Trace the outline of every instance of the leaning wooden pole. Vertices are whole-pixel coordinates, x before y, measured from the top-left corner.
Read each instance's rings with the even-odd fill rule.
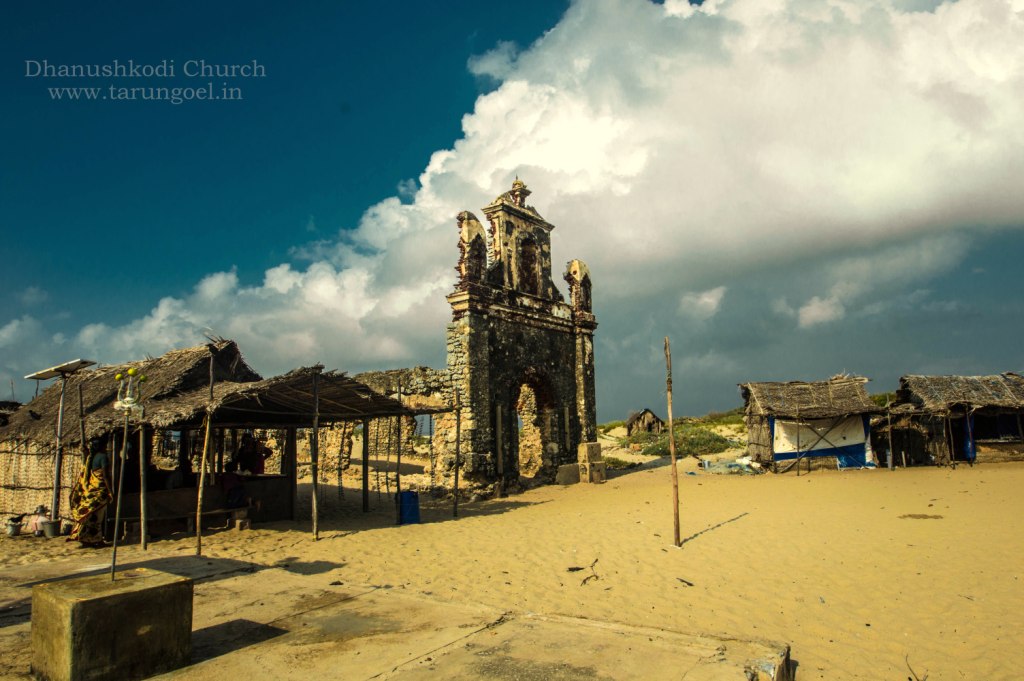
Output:
[[[63,420],[67,377],[67,373],[61,373],[61,387],[57,422],[55,455],[54,464],[54,480],[52,494],[50,519],[58,523],[59,528],[60,517],[59,513],[61,498],[62,466],[63,454]]]
[[[202,515],[206,472],[211,440],[211,433],[213,410],[214,378],[214,358],[212,345],[209,363],[209,400],[207,404],[204,443],[200,466],[200,473],[195,524],[197,541],[196,546],[196,555],[200,557],[202,548]]]
[[[118,475],[117,494],[115,508],[115,519],[113,537],[111,565],[111,581],[115,579],[116,562],[117,556],[118,540],[120,529],[120,525],[123,491],[124,470],[126,462],[128,437],[129,419],[130,410],[125,410],[122,444],[120,455],[120,463]]]
[[[200,465],[200,475],[198,485],[197,503],[195,523],[196,535],[196,555],[200,557],[202,548],[202,518],[204,495],[206,471],[211,439],[211,427],[212,415],[211,410],[207,409],[204,442]]]
[[[664,343],[667,371],[666,383],[667,389],[667,409],[668,417],[672,488],[674,535],[674,545],[677,547],[681,546],[679,509],[679,498],[677,462],[674,434],[674,427],[672,409],[672,371],[670,343],[669,338],[665,337]]]
[[[313,398],[314,408],[312,428],[312,437],[310,445],[312,481],[312,528],[314,541],[318,541],[318,504],[319,488],[318,484],[319,470],[319,368],[314,368],[313,381]]]

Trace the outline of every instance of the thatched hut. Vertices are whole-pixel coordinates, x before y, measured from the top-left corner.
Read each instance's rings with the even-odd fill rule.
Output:
[[[645,408],[638,412],[633,412],[625,422],[625,427],[627,431],[627,436],[645,432],[649,433],[660,434],[665,426],[665,422],[656,415],[649,408]]]
[[[961,461],[999,461],[1024,459],[1024,377],[1009,372],[990,376],[926,376],[908,375],[900,378],[900,386],[885,418],[879,419],[876,428],[876,446],[893,450],[895,462],[904,465],[946,464]]]
[[[780,470],[779,462],[786,462],[783,472],[803,460],[816,465],[842,468],[873,466],[874,460],[870,439],[869,417],[882,411],[869,397],[865,388],[868,378],[838,375],[827,381],[813,382],[752,382],[739,385],[745,404],[745,419],[748,436],[747,454],[756,460]]]
[[[206,345],[170,352],[158,358],[80,372],[68,378],[64,443],[66,458],[60,482],[64,499],[80,470],[82,433],[88,438],[107,437],[110,451],[120,451],[124,436],[124,414],[114,408],[118,385],[115,375],[133,368],[147,377],[142,389],[143,416],[130,418],[127,465],[125,491],[140,490],[140,459],[146,464],[149,517],[183,518],[195,510],[199,461],[204,444],[206,419],[210,422],[212,450],[208,461],[209,503],[214,509],[218,503],[216,479],[236,447],[240,430],[275,429],[283,450],[276,452],[266,473],[246,479],[246,491],[262,501],[256,521],[295,517],[297,429],[333,422],[407,413],[398,402],[375,394],[366,387],[341,373],[324,372],[319,365],[265,380],[246,364],[234,341],[220,340]],[[56,384],[14,413],[6,426],[0,428],[0,512],[19,513],[49,501],[54,481],[55,433],[60,387]],[[126,498],[125,517],[139,514],[138,497]]]

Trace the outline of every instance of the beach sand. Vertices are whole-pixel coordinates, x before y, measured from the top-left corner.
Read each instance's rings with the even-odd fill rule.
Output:
[[[320,541],[311,541],[309,521],[258,524],[251,531],[214,531],[203,538],[204,556],[267,566],[291,566],[313,583],[374,586],[441,603],[481,606],[503,612],[570,617],[679,632],[789,642],[799,679],[908,679],[907,661],[921,679],[1024,679],[1020,648],[1024,618],[1024,464],[899,470],[817,471],[802,475],[719,476],[702,473],[692,458],[679,463],[682,548],[673,547],[670,469],[665,460],[651,461],[636,469],[614,473],[604,485],[544,486],[508,498],[460,504],[460,518],[453,519],[450,501],[421,497],[422,525],[395,526],[394,506],[372,493],[372,512],[361,513],[357,489],[348,488],[342,501],[333,487],[323,489]],[[0,564],[6,567],[67,560],[68,566],[109,561],[109,549],[86,551],[56,539],[0,538]],[[145,554],[136,545],[119,549],[119,562],[190,554],[196,540],[181,536],[153,543]],[[0,638],[0,649],[24,645],[25,640],[11,634]]]

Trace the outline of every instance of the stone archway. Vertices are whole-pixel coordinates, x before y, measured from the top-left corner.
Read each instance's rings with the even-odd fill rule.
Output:
[[[550,383],[533,370],[528,370],[512,391],[513,422],[512,457],[520,479],[543,481],[553,477],[558,465],[559,430],[556,405]]]

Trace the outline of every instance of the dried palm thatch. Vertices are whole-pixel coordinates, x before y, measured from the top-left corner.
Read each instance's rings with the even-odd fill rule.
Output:
[[[881,409],[870,400],[865,388],[868,378],[852,376],[838,376],[827,381],[813,382],[792,381],[788,382],[752,382],[739,385],[746,407],[747,416],[771,416],[779,418],[804,418],[811,419],[837,417],[849,415],[879,413]]]
[[[215,383],[226,385],[258,381],[262,378],[244,360],[236,344],[229,340],[218,340],[205,345],[171,351],[157,358],[103,367],[74,374],[68,378],[65,405],[65,419],[78,418],[78,390],[81,385],[86,425],[86,438],[110,432],[123,422],[123,414],[113,409],[119,387],[115,376],[132,368],[147,377],[141,389],[146,411],[143,421],[150,425],[162,425],[174,421],[181,397],[208,389],[212,369]],[[0,440],[17,439],[45,442],[54,438],[61,388],[57,380],[37,397],[10,416],[8,424],[0,429]],[[80,442],[79,429],[65,424],[65,444]]]
[[[322,371],[322,366],[297,369],[287,374],[264,380],[246,364],[235,342],[221,340],[202,346],[172,351],[158,358],[79,373],[68,378],[65,419],[77,418],[77,389],[82,386],[87,438],[108,433],[123,425],[123,414],[114,409],[118,385],[115,375],[133,367],[148,378],[142,387],[143,423],[154,428],[178,430],[199,428],[209,410],[215,427],[305,427],[311,425],[314,411],[314,380],[317,384],[320,422],[327,422],[407,413],[398,402],[374,393],[367,387],[342,373]],[[53,440],[60,395],[60,383],[50,387],[34,400],[11,415],[9,425],[0,428],[0,440],[31,440],[41,443]],[[65,446],[79,442],[79,429],[65,427]],[[214,385],[211,398],[210,383],[212,357]]]
[[[1024,377],[1015,373],[1007,372],[999,375],[979,376],[920,376],[910,375],[901,377],[894,411],[916,411],[937,414],[949,414],[957,407],[967,407],[973,409],[984,409],[1018,411],[1024,408]]]

